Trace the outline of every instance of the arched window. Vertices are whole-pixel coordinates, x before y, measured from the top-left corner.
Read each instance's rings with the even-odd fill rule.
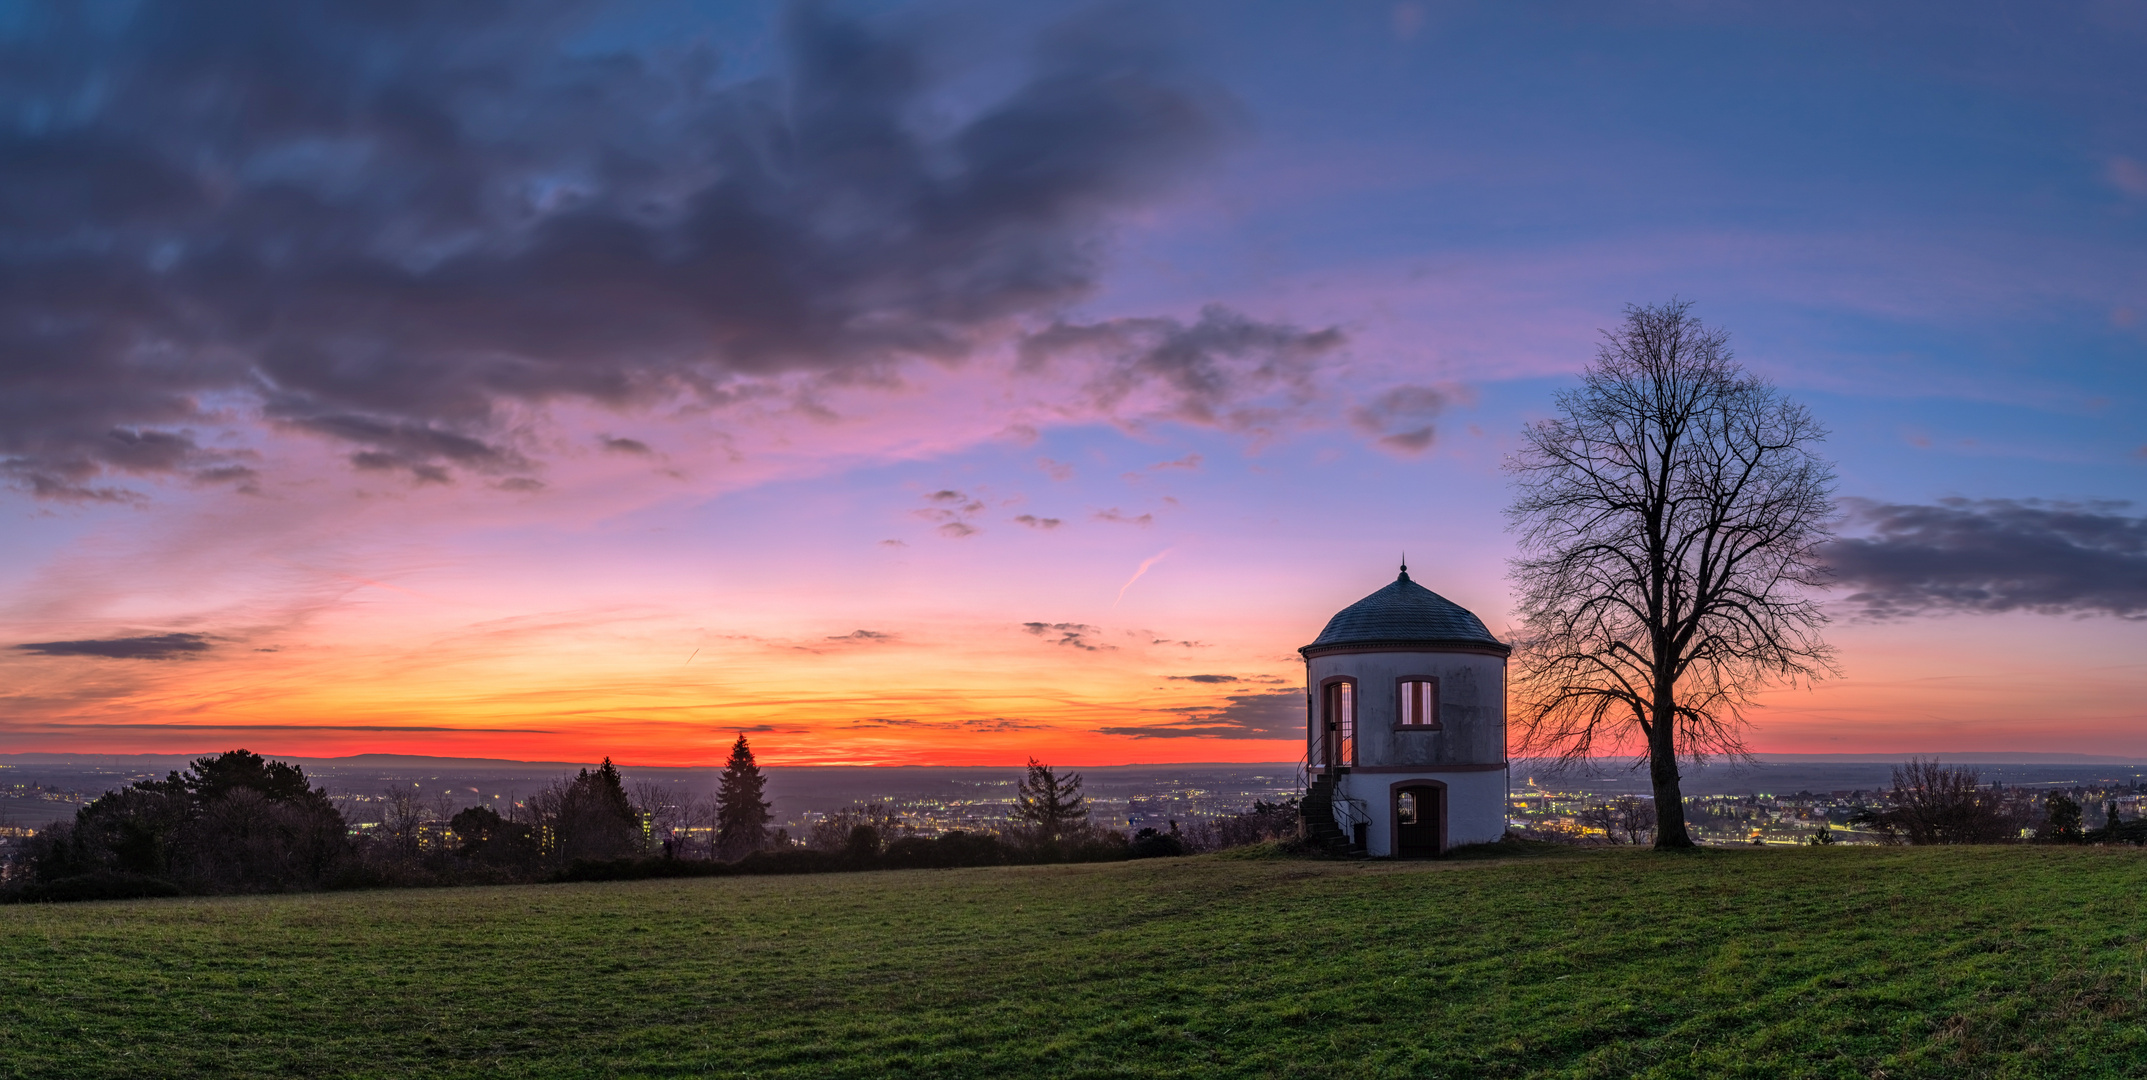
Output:
[[[1324,728],[1324,741],[1328,752],[1324,757],[1325,761],[1340,766],[1355,765],[1355,735],[1356,721],[1355,682],[1348,679],[1335,679],[1322,686],[1322,704],[1321,717]]]
[[[1439,716],[1438,683],[1435,677],[1408,677],[1398,682],[1399,704],[1398,714],[1400,727],[1415,729],[1435,729],[1440,727]]]

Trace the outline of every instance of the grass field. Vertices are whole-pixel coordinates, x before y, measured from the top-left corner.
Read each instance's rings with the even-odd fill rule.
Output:
[[[1696,852],[1586,851],[1502,861],[1357,864],[1210,857],[1117,864],[0,907],[0,1076],[760,1076],[2147,1077],[2147,858],[2135,849],[1833,849]]]

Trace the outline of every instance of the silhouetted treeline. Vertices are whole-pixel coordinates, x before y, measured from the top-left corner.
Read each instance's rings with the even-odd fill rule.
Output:
[[[2082,806],[2067,793],[2055,792],[2039,795],[2024,788],[1981,784],[1977,771],[1919,759],[1894,768],[1884,805],[1850,819],[1876,830],[1887,842],[1917,845],[2009,843],[2026,839],[2044,843],[2116,843],[2147,844],[2147,819],[2122,820],[2114,802],[2104,804],[2101,826],[2088,828]]]
[[[742,736],[733,750],[716,797],[709,805],[678,804],[657,784],[630,791],[609,759],[501,808],[425,803],[410,791],[383,792],[381,821],[354,829],[324,791],[310,785],[301,768],[241,750],[195,760],[185,771],[108,793],[30,839],[1,900],[34,901],[384,887],[1090,862],[1187,854],[1294,836],[1298,819],[1293,805],[1257,803],[1250,814],[1128,834],[1095,826],[1080,791],[1081,778],[1032,762],[1018,794],[1013,818],[1003,830],[923,836],[899,814],[877,804],[854,806],[819,821],[799,841],[769,828],[761,774]]]
[[[73,821],[48,825],[24,847],[31,881],[21,892],[28,897],[58,899],[312,889],[327,885],[348,862],[350,846],[347,823],[323,790],[311,787],[300,768],[240,750],[197,760],[185,771],[109,793],[78,810]]]

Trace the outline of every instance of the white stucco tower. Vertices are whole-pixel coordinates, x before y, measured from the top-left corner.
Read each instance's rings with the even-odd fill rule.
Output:
[[[1396,580],[1335,615],[1313,643],[1300,649],[1307,670],[1309,791],[1303,806],[1308,835],[1335,848],[1349,847],[1373,856],[1430,856],[1460,845],[1497,841],[1505,832],[1507,787],[1505,676],[1510,646],[1496,640],[1475,615],[1411,580],[1405,564]]]

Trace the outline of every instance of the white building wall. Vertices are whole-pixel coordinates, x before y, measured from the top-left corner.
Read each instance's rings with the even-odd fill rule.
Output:
[[[1339,786],[1341,795],[1361,802],[1370,819],[1367,834],[1367,854],[1378,858],[1394,855],[1392,792],[1396,785],[1411,781],[1435,780],[1447,785],[1447,809],[1446,842],[1450,848],[1469,844],[1495,842],[1505,834],[1507,823],[1508,773],[1506,769],[1459,772],[1354,772],[1344,775]]]
[[[1391,651],[1340,651],[1307,659],[1310,736],[1322,728],[1320,686],[1331,678],[1346,677],[1356,681],[1356,756],[1336,795],[1357,801],[1368,820],[1366,851],[1374,857],[1393,855],[1393,790],[1397,784],[1418,779],[1444,783],[1447,847],[1498,841],[1506,832],[1508,783],[1505,702],[1506,658],[1479,652],[1437,649]],[[1429,676],[1440,681],[1440,725],[1435,731],[1399,727],[1399,680]]]
[[[1315,656],[1307,662],[1308,700],[1316,711],[1320,686],[1331,677],[1344,676],[1357,680],[1357,766],[1419,766],[1434,769],[1442,765],[1499,763],[1506,761],[1505,685],[1506,663],[1503,657],[1465,652],[1400,651],[1371,653],[1347,652]],[[1439,679],[1441,728],[1431,731],[1398,729],[1398,679],[1421,676]]]

